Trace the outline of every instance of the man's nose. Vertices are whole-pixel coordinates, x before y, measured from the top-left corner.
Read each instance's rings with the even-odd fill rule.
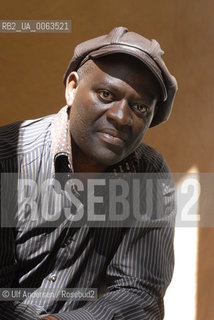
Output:
[[[116,125],[125,126],[132,126],[133,123],[132,112],[129,105],[127,100],[123,99],[124,100],[116,101],[115,101],[111,107],[107,110],[106,114],[108,119],[111,121],[115,122]]]

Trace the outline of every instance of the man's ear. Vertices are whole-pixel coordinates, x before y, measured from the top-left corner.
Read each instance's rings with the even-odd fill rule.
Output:
[[[71,106],[74,100],[75,96],[79,81],[79,77],[77,73],[78,72],[71,72],[69,76],[67,77],[65,93],[65,98],[68,106]]]

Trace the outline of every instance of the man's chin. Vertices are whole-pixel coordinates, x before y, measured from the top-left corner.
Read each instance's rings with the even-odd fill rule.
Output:
[[[96,157],[96,162],[101,165],[105,165],[106,167],[110,167],[117,164],[118,163],[124,159],[125,157],[113,154],[111,154],[107,155],[98,157]]]

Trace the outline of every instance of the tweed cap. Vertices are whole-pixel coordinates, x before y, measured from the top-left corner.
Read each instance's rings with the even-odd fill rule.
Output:
[[[172,76],[167,68],[163,59],[162,60],[163,51],[160,47],[159,43],[155,39],[150,40],[134,32],[130,32],[126,27],[115,27],[109,34],[97,37],[83,42],[77,45],[74,51],[74,54],[69,64],[64,76],[64,85],[66,82],[67,78],[72,71],[77,71],[84,63],[90,59],[94,59],[108,55],[118,53],[122,53],[130,55],[136,58],[146,65],[156,78],[160,86],[162,94],[162,98],[157,103],[157,110],[149,127],[155,126],[167,120],[171,112],[177,88],[177,82],[174,76]]]

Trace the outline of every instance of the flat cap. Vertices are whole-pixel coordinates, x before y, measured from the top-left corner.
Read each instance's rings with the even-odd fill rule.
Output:
[[[77,71],[84,63],[90,59],[95,59],[104,56],[117,53],[124,53],[132,56],[138,59],[147,66],[154,75],[158,81],[162,91],[162,99],[157,102],[157,110],[150,125],[151,128],[167,120],[171,112],[177,88],[177,82],[174,76],[170,74],[169,70],[168,70],[162,57],[164,53],[157,41],[153,39],[149,40],[137,33],[128,31],[128,29],[124,27],[115,27],[109,34],[85,41],[77,45],[74,51],[74,54],[69,64],[64,76],[64,84],[66,85],[67,78],[72,71]]]

